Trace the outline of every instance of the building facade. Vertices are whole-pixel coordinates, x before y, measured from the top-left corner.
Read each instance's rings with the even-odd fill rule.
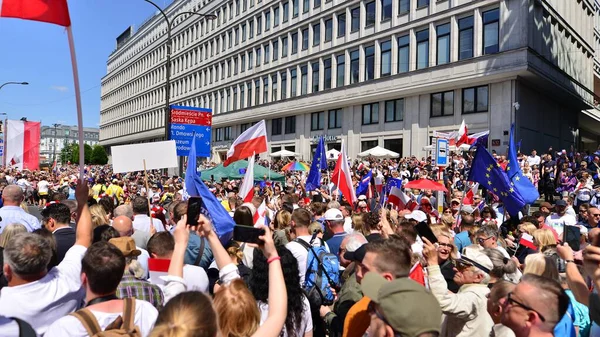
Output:
[[[77,126],[60,125],[56,127],[52,126],[42,126],[41,129],[40,154],[40,163],[53,163],[55,158],[60,159],[61,150],[67,145],[74,143],[78,143],[79,132]],[[84,143],[93,146],[99,143],[99,128],[84,128]]]
[[[376,145],[407,155],[425,156],[435,131],[454,131],[465,120],[471,132],[490,130],[490,146],[501,153],[507,150],[509,126],[514,122],[524,150],[583,146],[580,130],[581,121],[585,121],[587,146],[597,146],[599,139],[600,115],[586,114],[594,105],[594,49],[595,4],[590,0],[239,0],[222,2],[194,0],[180,0],[164,9],[171,18],[185,10],[216,14],[217,20],[208,21],[193,15],[180,15],[173,26],[171,103],[213,109],[213,151],[223,155],[236,137],[255,122],[266,119],[271,152],[286,148],[308,161],[318,136],[325,134],[328,148],[339,148],[342,140],[346,142],[350,158]],[[150,18],[109,56],[106,75],[102,80],[100,142],[106,146],[163,139],[164,122],[166,23],[157,15]]]

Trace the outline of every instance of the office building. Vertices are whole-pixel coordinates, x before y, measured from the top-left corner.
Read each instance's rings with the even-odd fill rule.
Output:
[[[57,160],[60,160],[60,154],[63,148],[73,143],[78,143],[79,137],[78,126],[60,125],[56,127],[52,126],[42,126],[41,129],[40,154],[40,163],[53,163],[55,155],[56,155]],[[84,127],[84,143],[93,146],[99,143],[99,128],[90,128]]]

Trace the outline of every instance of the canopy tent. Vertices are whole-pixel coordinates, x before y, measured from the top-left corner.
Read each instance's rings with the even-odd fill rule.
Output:
[[[201,171],[201,178],[205,181],[209,181],[212,175],[216,181],[220,181],[222,178],[233,179],[239,179],[243,178],[249,162],[245,160],[241,160],[233,163],[226,167],[221,164],[219,166]],[[282,175],[255,163],[254,170],[254,180],[259,181],[263,180],[265,176],[270,177],[271,181],[285,182],[285,176]]]
[[[282,150],[269,154],[270,157],[283,157],[281,158],[288,157],[294,157],[298,156],[298,154],[284,149],[285,150]]]
[[[379,146],[376,146],[376,147],[369,149],[358,154],[359,157],[369,157],[367,156],[378,158],[398,158],[399,154],[395,152],[391,151]]]
[[[328,160],[337,160],[339,156],[340,152],[334,148],[331,149],[326,152],[327,161]]]

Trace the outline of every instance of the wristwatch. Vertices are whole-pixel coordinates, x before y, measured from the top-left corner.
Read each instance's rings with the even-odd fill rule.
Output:
[[[573,260],[565,260],[565,263],[575,263],[575,261]]]

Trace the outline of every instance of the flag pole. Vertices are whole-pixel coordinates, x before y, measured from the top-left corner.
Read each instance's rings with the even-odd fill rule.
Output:
[[[66,29],[68,37],[71,59],[74,81],[74,85],[77,109],[78,129],[79,154],[80,178],[82,181],[84,178],[84,140],[83,125],[82,108],[80,87],[78,69],[73,35],[71,26],[67,26]]]

